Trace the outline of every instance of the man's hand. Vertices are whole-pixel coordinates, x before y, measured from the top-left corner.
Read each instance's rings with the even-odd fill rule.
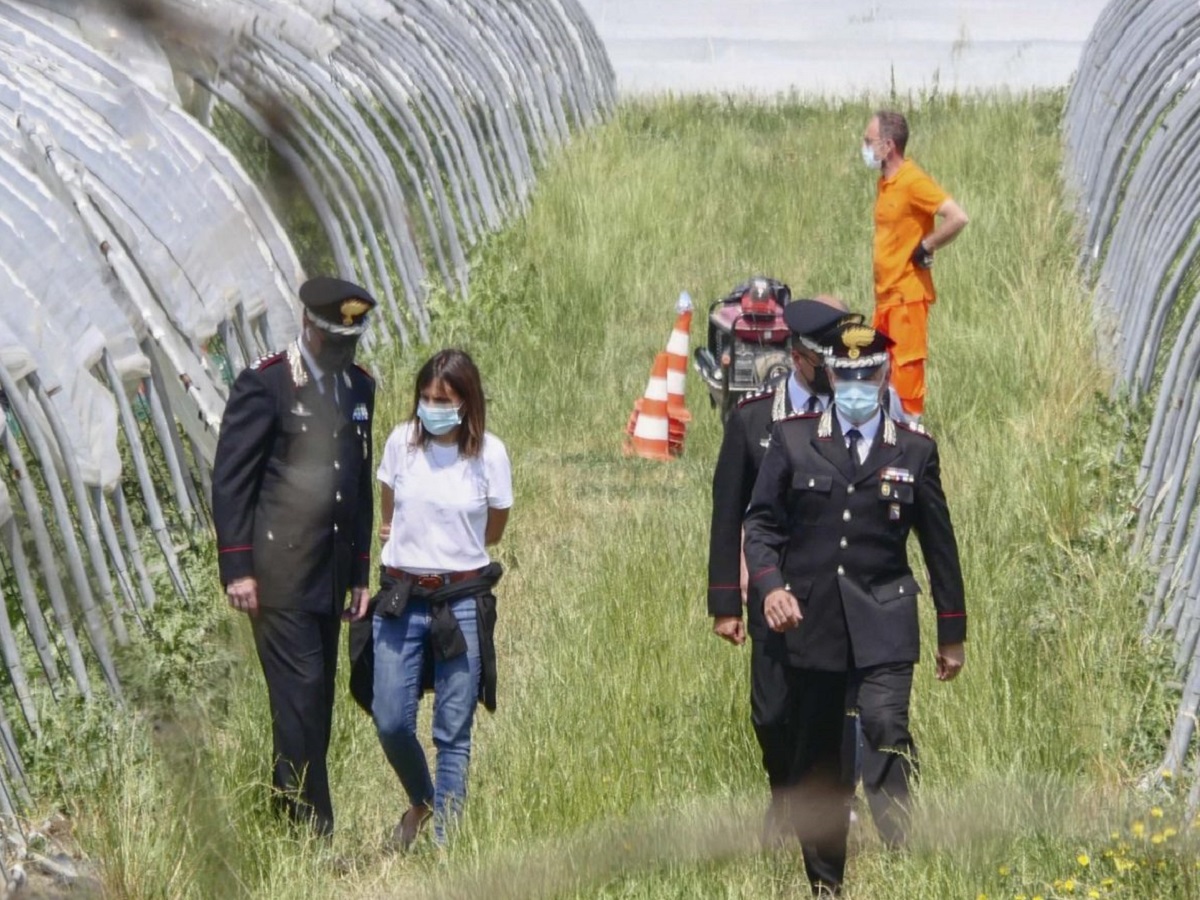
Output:
[[[379,537],[381,545],[385,545],[390,538],[391,530],[391,523],[385,523],[380,525],[379,532]]]
[[[766,596],[764,603],[764,617],[768,625],[773,631],[780,632],[786,631],[797,627],[802,619],[798,601],[788,590],[780,588],[772,591]]]
[[[912,261],[917,268],[928,270],[932,267],[934,259],[933,251],[927,248],[924,239],[918,243],[911,257]]]
[[[253,616],[257,614],[258,606],[257,579],[251,576],[232,580],[226,586],[226,592],[229,604],[233,608],[247,613]]]
[[[369,600],[371,596],[369,588],[365,586],[352,587],[350,606],[343,615],[344,619],[354,622],[362,620],[367,616]]]
[[[713,621],[713,632],[718,636],[736,646],[740,646],[745,643],[746,635],[743,619],[739,616],[714,616]]]
[[[939,645],[936,657],[937,671],[937,678],[941,681],[951,681],[958,675],[964,665],[965,655],[965,648],[963,643]]]

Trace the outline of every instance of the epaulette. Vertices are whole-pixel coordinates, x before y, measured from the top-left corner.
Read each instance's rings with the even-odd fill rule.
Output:
[[[778,421],[790,421],[804,419],[815,419],[820,417],[822,413],[816,412],[798,411],[787,415]]]
[[[367,378],[374,383],[374,378],[372,374],[364,367],[356,362],[352,363],[352,367],[356,369]]]
[[[279,362],[286,360],[286,351],[277,351],[261,356],[250,364],[250,368],[256,371],[260,371]]]
[[[748,404],[765,398],[773,396],[773,388],[767,387],[747,394],[738,401],[735,407],[739,409]]]
[[[932,436],[924,426],[916,422],[897,421],[896,425],[909,431],[927,438],[933,440]]]

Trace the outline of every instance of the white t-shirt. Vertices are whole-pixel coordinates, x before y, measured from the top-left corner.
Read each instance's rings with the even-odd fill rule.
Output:
[[[467,571],[485,566],[491,561],[484,545],[488,508],[509,509],[513,502],[510,461],[504,444],[489,432],[485,433],[480,455],[474,458],[461,457],[456,445],[444,446],[430,441],[425,447],[410,445],[411,421],[394,428],[386,443],[378,471],[378,479],[393,490],[395,499],[390,536],[381,553],[381,564],[419,574]]]

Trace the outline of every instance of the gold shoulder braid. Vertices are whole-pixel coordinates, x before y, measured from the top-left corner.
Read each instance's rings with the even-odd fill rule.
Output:
[[[309,380],[307,371],[303,363],[303,359],[300,350],[299,337],[288,346],[286,352],[292,378],[294,384],[297,388],[305,386]]]

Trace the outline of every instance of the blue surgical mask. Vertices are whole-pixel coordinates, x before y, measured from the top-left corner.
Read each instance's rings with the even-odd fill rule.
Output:
[[[417,414],[424,428],[432,435],[444,435],[461,424],[460,407],[451,406],[431,405],[422,401],[418,403]]]
[[[876,157],[873,146],[869,144],[863,144],[861,149],[863,162],[868,168],[875,169],[880,169],[883,161]]]
[[[861,425],[868,421],[880,408],[881,385],[868,381],[836,381],[834,385],[834,402],[837,409],[846,420],[855,425]]]

